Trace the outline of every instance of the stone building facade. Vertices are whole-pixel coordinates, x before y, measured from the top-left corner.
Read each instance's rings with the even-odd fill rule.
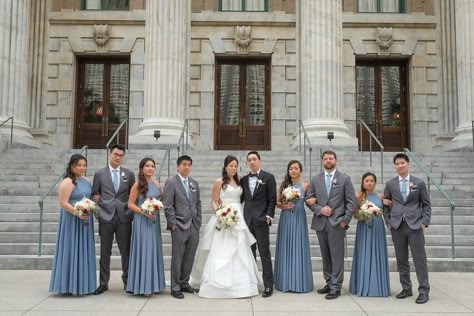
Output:
[[[368,133],[357,124],[361,119],[390,151],[406,147],[416,151],[461,150],[472,146],[472,122],[474,118],[474,85],[471,78],[474,71],[473,31],[474,0],[187,0],[4,0],[0,6],[0,122],[14,116],[14,142],[30,146],[79,147],[86,144],[101,148],[122,121],[127,120],[129,146],[144,146],[155,143],[154,132],[160,130],[160,143],[176,143],[186,123],[192,147],[199,150],[220,149],[291,149],[297,145],[302,126],[313,144],[327,144],[328,131],[334,134],[333,145],[354,147],[367,142]],[[1,128],[4,142],[9,132],[8,123]]]

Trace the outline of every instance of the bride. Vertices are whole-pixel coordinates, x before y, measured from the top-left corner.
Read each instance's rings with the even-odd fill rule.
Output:
[[[232,207],[238,211],[239,221],[234,225],[226,228],[216,229],[217,224],[217,216],[212,216],[206,226],[202,228],[194,265],[191,274],[190,285],[195,288],[200,287],[199,296],[207,298],[238,298],[258,295],[258,290],[263,287],[263,281],[259,272],[254,258],[251,251],[251,247],[256,241],[246,225],[243,217],[241,199],[242,190],[237,173],[238,161],[236,157],[228,155],[225,159],[221,178],[217,179],[213,186],[211,207],[215,213],[220,204]]]

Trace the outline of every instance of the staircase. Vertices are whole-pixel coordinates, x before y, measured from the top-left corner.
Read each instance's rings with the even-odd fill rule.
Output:
[[[50,269],[55,244],[55,233],[60,210],[56,187],[44,201],[42,257],[38,257],[39,223],[39,198],[64,170],[69,157],[79,150],[29,149],[8,149],[0,154],[0,269]],[[426,247],[430,271],[474,271],[474,183],[474,153],[415,153],[457,205],[454,216],[455,230],[455,259],[452,259],[451,241],[450,212],[449,205],[433,185],[431,186],[432,222],[426,233]],[[220,175],[224,158],[228,153],[234,155],[240,160],[240,176],[247,172],[245,165],[246,152],[211,151],[213,152],[188,152],[193,159],[193,169],[191,175],[200,182],[204,224],[211,217],[210,198],[212,184]],[[337,150],[339,161],[339,170],[350,175],[357,192],[360,185],[361,175],[367,171],[374,171],[379,178],[378,191],[383,192],[384,185],[380,182],[380,156],[376,155],[373,160],[373,166],[369,167],[369,155],[365,153]],[[274,174],[278,183],[282,180],[288,162],[292,159],[298,159],[303,162],[302,154],[295,152],[271,151],[262,153],[262,169]],[[129,150],[122,164],[137,173],[139,161],[144,157],[153,157],[158,165],[165,152],[156,150]],[[88,176],[91,180],[94,172],[106,164],[106,150],[88,150]],[[316,235],[314,231],[309,231],[313,270],[318,271],[323,269]],[[352,221],[347,237],[347,249],[346,270],[350,270],[351,260],[355,236],[356,220]],[[162,237],[165,260],[165,268],[169,270],[171,250],[170,234],[163,229]],[[384,159],[384,180],[386,181],[395,175],[392,159],[392,153],[388,153]],[[280,212],[277,208],[275,219],[270,231],[271,249],[274,254],[278,220]],[[393,245],[388,234],[390,269],[396,271]],[[120,259],[118,249],[114,244],[112,263],[114,269],[120,268]],[[411,173],[425,180],[425,176],[412,161]],[[175,172],[176,150],[171,157],[170,171],[173,176]],[[100,253],[97,223],[96,224],[96,255]],[[312,174],[319,172],[319,160],[313,162]],[[303,180],[309,181],[309,171],[304,167]],[[163,169],[161,180],[165,182],[167,171],[167,164]],[[311,223],[312,214],[308,213],[308,223]],[[161,216],[162,227],[164,228],[165,218]]]

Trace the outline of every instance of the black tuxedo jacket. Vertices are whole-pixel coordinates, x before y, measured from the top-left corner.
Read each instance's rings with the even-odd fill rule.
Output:
[[[243,193],[241,197],[242,202],[245,202],[244,207],[244,217],[246,224],[250,227],[251,223],[258,226],[268,225],[267,222],[267,216],[273,218],[275,213],[276,197],[276,184],[274,176],[267,172],[260,170],[253,196],[249,187],[249,179],[248,175],[241,178],[241,185],[243,189]]]

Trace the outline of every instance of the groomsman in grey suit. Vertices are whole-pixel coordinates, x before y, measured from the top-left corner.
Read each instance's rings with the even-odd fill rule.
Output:
[[[410,277],[410,271],[408,247],[410,247],[413,260],[419,285],[418,289],[419,295],[416,300],[416,303],[421,304],[428,302],[430,287],[428,277],[427,259],[425,248],[424,230],[429,226],[431,218],[431,205],[428,191],[424,181],[409,174],[409,158],[405,153],[400,153],[395,155],[393,160],[398,176],[388,181],[385,188],[384,194],[384,198],[391,201],[391,207],[384,207],[384,216],[387,227],[390,229],[395,250],[397,263],[402,290],[395,298],[403,299],[413,295]]]
[[[327,150],[322,155],[322,160],[325,171],[313,177],[311,180],[308,192],[307,205],[314,212],[311,228],[316,230],[321,252],[323,263],[323,274],[326,282],[325,286],[317,291],[320,294],[326,294],[325,299],[335,299],[340,296],[344,273],[344,242],[345,232],[352,217],[355,207],[355,197],[354,188],[352,183],[350,177],[336,170],[337,160],[337,156],[335,152]]]
[[[166,181],[164,188],[164,210],[167,222],[167,229],[171,231],[172,245],[171,274],[171,294],[174,298],[181,299],[185,298],[182,292],[190,293],[194,293],[198,291],[189,285],[189,281],[195,255],[199,240],[199,232],[202,218],[201,209],[200,191],[198,182],[189,176],[192,166],[192,158],[184,154],[177,159],[177,163],[178,175],[171,177]]]
[[[130,190],[136,180],[133,172],[121,166],[125,153],[125,147],[119,143],[111,147],[109,155],[109,165],[97,171],[94,176],[92,191],[93,198],[99,205],[101,209],[98,220],[99,224],[99,234],[101,242],[100,262],[100,277],[99,286],[93,294],[99,295],[108,290],[108,284],[110,277],[110,260],[114,235],[121,255],[122,271],[122,279],[125,290],[127,286],[130,242],[132,226],[133,212],[127,207]]]

